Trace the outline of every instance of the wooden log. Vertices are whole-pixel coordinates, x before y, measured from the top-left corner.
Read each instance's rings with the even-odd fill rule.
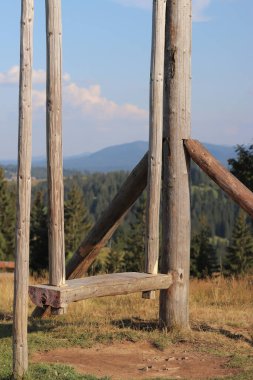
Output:
[[[82,242],[77,250],[67,264],[66,271],[66,279],[72,279],[82,277],[87,271],[98,255],[102,247],[106,244],[123,220],[128,211],[144,190],[147,184],[148,160],[148,153],[146,153],[140,162],[136,166],[123,184],[121,188],[108,207],[97,221],[87,236]],[[33,312],[32,316],[35,318],[40,318],[51,313],[48,308],[37,308]]]
[[[190,138],[191,92],[191,0],[167,1],[165,43],[165,81],[164,104],[164,135],[163,158],[163,197],[162,208],[163,240],[161,273],[173,272],[176,280],[171,289],[160,291],[160,323],[162,327],[169,328],[177,327],[183,329],[189,327],[189,308],[188,304],[189,294],[190,235],[190,197],[189,174],[189,158],[187,153],[184,149],[183,140]]]
[[[68,280],[65,287],[54,287],[47,285],[35,285],[29,287],[29,294],[32,301],[41,308],[45,305],[55,308],[59,308],[64,307],[70,303],[95,297],[112,296],[133,293],[148,290],[166,289],[170,287],[172,283],[172,274],[164,275],[159,274],[157,275],[129,272],[131,273],[120,273],[101,275],[80,279]]]
[[[146,220],[145,260],[146,258],[145,271],[148,273],[156,274],[158,270],[159,246],[159,221],[160,205],[161,183],[162,157],[163,120],[163,101],[164,79],[164,58],[165,36],[165,24],[166,2],[163,0],[153,0],[153,22],[152,43],[151,64],[150,87],[150,115],[149,138],[149,151],[148,174],[147,197]],[[151,299],[155,298],[155,292],[144,292],[143,298]]]
[[[13,261],[0,261],[0,269],[5,269],[14,270],[15,268],[15,262]]]
[[[185,146],[189,154],[195,163],[230,197],[252,217],[253,217],[253,193],[244,185],[233,175],[214,157],[212,155],[199,141],[190,139],[184,141]]]
[[[32,70],[33,26],[34,4],[33,0],[22,0],[21,5],[21,27],[20,50],[20,67],[19,90],[19,130],[18,153],[17,189],[16,232],[15,257],[14,286],[13,326],[13,379],[22,379],[28,368],[27,324],[28,312],[28,301],[27,297],[29,276],[29,247],[30,225],[31,185],[31,146],[32,124]]]
[[[49,224],[49,280],[51,285],[60,286],[65,284],[65,256],[64,233],[64,199],[62,151],[62,36],[61,13],[61,0],[46,0],[46,19],[47,63],[47,156],[48,186],[48,202]]]

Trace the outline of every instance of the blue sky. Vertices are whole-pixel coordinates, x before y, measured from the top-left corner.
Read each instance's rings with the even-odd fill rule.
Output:
[[[138,140],[148,140],[148,114],[151,26],[151,0],[62,0],[63,28],[63,132],[64,156],[95,151],[106,146]],[[229,145],[253,142],[253,16],[253,0],[193,0],[194,21],[193,26],[192,85],[192,136],[202,141]],[[0,19],[0,45],[2,50],[0,65],[0,159],[16,158],[17,148],[19,36],[20,0],[2,1]],[[44,0],[35,0],[34,50],[33,125],[33,156],[45,155],[45,33]]]

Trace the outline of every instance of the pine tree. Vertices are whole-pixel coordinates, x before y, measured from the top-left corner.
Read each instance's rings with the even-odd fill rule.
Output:
[[[217,270],[218,266],[218,262],[216,253],[210,241],[211,236],[210,231],[208,227],[204,225],[199,233],[195,235],[192,239],[191,246],[191,256],[190,271],[191,275],[195,277],[204,278],[210,275]]]
[[[0,260],[4,260],[6,257],[6,241],[2,233],[0,231]]]
[[[145,252],[145,223],[146,219],[145,215],[146,201],[145,197],[142,196],[139,200],[134,207],[133,212],[133,219],[130,223],[128,233],[126,240],[125,253],[125,263],[127,271],[133,271],[140,272],[144,271],[145,255],[144,250]]]
[[[43,273],[46,270],[48,270],[49,261],[48,254],[48,232],[47,213],[46,208],[43,201],[43,193],[39,190],[35,195],[35,199],[32,207],[31,216],[30,242],[30,267],[32,272],[36,272],[39,274]]]
[[[4,176],[4,170],[0,167],[0,228],[1,240],[0,244],[1,246],[0,250],[2,251],[1,255],[4,260],[13,260],[14,256],[15,238],[15,196],[14,192],[10,190],[7,182]]]
[[[228,254],[227,254],[225,266],[225,274],[242,275],[248,272],[253,269],[253,237],[251,231],[250,226],[247,222],[246,215],[241,209],[239,215],[235,223],[230,244],[227,249]]]
[[[65,231],[65,249],[67,257],[71,255],[76,250],[89,229],[91,225],[90,221],[90,217],[87,209],[84,202],[84,198],[81,190],[77,185],[73,185],[69,192],[68,192],[64,207]]]
[[[124,271],[125,267],[125,252],[121,250],[113,249],[111,249],[107,257],[107,264],[106,262],[107,272],[110,273],[119,273]]]
[[[253,145],[250,145],[248,148],[243,145],[238,145],[236,149],[237,156],[236,159],[229,159],[228,162],[231,167],[231,172],[250,189],[253,191]]]

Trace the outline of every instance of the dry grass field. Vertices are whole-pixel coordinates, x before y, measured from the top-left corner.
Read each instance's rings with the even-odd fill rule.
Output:
[[[210,280],[191,280],[190,311],[191,331],[159,331],[157,324],[158,312],[158,300],[143,300],[139,294],[88,300],[70,305],[67,315],[43,320],[29,320],[30,369],[26,379],[91,379],[213,379],[228,378],[226,379],[253,380],[253,280],[248,278],[238,280],[221,278]],[[11,344],[13,275],[0,274],[0,380],[9,379],[11,372]],[[30,303],[30,313],[33,307]]]

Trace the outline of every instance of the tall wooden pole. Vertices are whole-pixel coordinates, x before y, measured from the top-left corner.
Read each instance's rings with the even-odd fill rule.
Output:
[[[61,13],[61,0],[46,0],[46,23],[47,45],[47,155],[48,185],[49,238],[49,279],[50,285],[61,286],[65,284],[65,256],[64,233],[64,199],[62,151],[62,36]]]
[[[147,220],[146,225],[146,236],[145,255],[146,255],[145,272],[153,274],[157,274],[158,269],[159,247],[159,219],[160,205],[161,183],[162,159],[163,116],[163,101],[164,79],[164,58],[165,36],[165,24],[166,0],[153,0],[153,22],[152,43],[151,64],[150,87],[150,116],[149,139],[149,166],[148,175],[147,198],[146,216]],[[155,298],[155,291],[151,292],[143,292],[143,298]]]
[[[160,318],[161,326],[168,327],[188,328],[189,322],[188,302],[189,284],[190,238],[190,197],[189,174],[189,157],[184,148],[183,139],[190,138],[191,112],[191,12],[192,5],[190,0],[167,1],[166,21],[165,64],[164,120],[163,175],[163,237],[162,260],[162,274],[171,271],[174,275],[175,284],[170,289],[161,291],[160,298]]]
[[[13,330],[13,375],[14,379],[22,379],[28,367],[27,325],[28,307],[29,258],[30,215],[31,193],[31,145],[32,123],[32,56],[33,34],[33,22],[34,4],[33,0],[22,0],[21,11],[21,28],[20,51],[20,68],[19,91],[19,131],[18,154],[17,193],[16,239],[15,256],[14,291]]]

